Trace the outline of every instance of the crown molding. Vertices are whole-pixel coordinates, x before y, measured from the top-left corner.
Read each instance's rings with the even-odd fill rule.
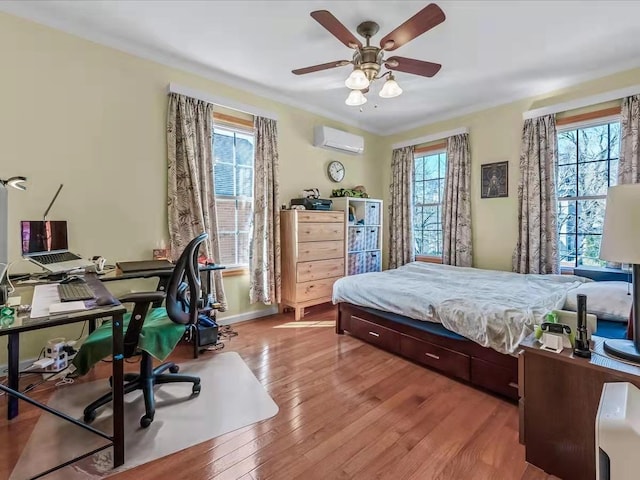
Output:
[[[345,124],[382,137],[403,133],[421,127],[467,115],[519,101],[540,96],[619,72],[640,67],[640,57],[607,68],[595,70],[576,77],[571,81],[537,89],[525,93],[521,91],[495,101],[480,102],[472,105],[432,115],[426,114],[424,120],[402,123],[395,123],[395,128],[379,128],[336,114],[330,110],[303,102],[283,94],[274,89],[254,82],[148,46],[141,45],[113,35],[103,33],[63,17],[50,15],[40,2],[5,1],[0,4],[0,11],[108,47],[118,51],[202,77],[274,101]]]
[[[257,83],[180,57],[151,47],[138,44],[110,34],[106,34],[60,17],[52,18],[46,14],[34,4],[18,2],[7,3],[0,4],[0,11],[92,42],[118,51],[202,77],[264,98],[336,121],[378,135],[385,135],[383,131],[345,117],[329,110],[302,102],[281,93],[272,88]]]
[[[559,90],[573,87],[591,80],[596,80],[617,73],[640,67],[640,57],[629,61],[620,63],[614,66],[578,76],[572,81],[556,85],[550,88],[541,88],[525,94],[521,92],[512,94],[497,101],[491,101],[479,103],[445,112],[429,116],[428,119],[398,124],[395,128],[387,130],[383,135],[387,136],[399,134],[410,131],[417,128],[424,127],[437,123],[480,112],[485,110],[502,106],[519,101],[530,99],[533,101],[538,97],[555,92]]]

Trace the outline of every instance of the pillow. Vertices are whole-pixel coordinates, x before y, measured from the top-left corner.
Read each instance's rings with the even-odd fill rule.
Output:
[[[564,310],[577,311],[577,294],[583,294],[587,295],[587,312],[596,315],[598,319],[618,321],[628,323],[630,313],[632,306],[632,296],[627,293],[631,291],[631,284],[626,282],[612,281],[606,281],[604,282],[593,282],[585,283],[574,289],[568,292],[566,301],[564,306]]]

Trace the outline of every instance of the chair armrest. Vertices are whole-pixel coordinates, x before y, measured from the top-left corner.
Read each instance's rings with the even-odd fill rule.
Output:
[[[135,272],[128,273],[114,276],[106,277],[100,277],[100,282],[109,282],[125,280],[156,277],[163,278],[167,278],[171,276],[174,270],[171,269],[166,269],[162,270],[154,270]]]
[[[127,294],[119,298],[120,303],[136,303],[149,302],[147,303],[161,302],[165,299],[165,292],[157,291],[151,292],[136,292]]]

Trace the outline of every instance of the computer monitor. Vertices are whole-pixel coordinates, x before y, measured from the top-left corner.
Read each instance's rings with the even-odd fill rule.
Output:
[[[21,237],[22,255],[45,252],[64,251],[68,250],[67,221],[39,221],[21,221]]]

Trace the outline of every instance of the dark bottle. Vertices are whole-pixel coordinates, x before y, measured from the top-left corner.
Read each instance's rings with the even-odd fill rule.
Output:
[[[584,358],[591,358],[591,352],[589,347],[589,343],[587,335],[587,296],[583,294],[577,294],[577,329],[575,341],[574,355]]]

